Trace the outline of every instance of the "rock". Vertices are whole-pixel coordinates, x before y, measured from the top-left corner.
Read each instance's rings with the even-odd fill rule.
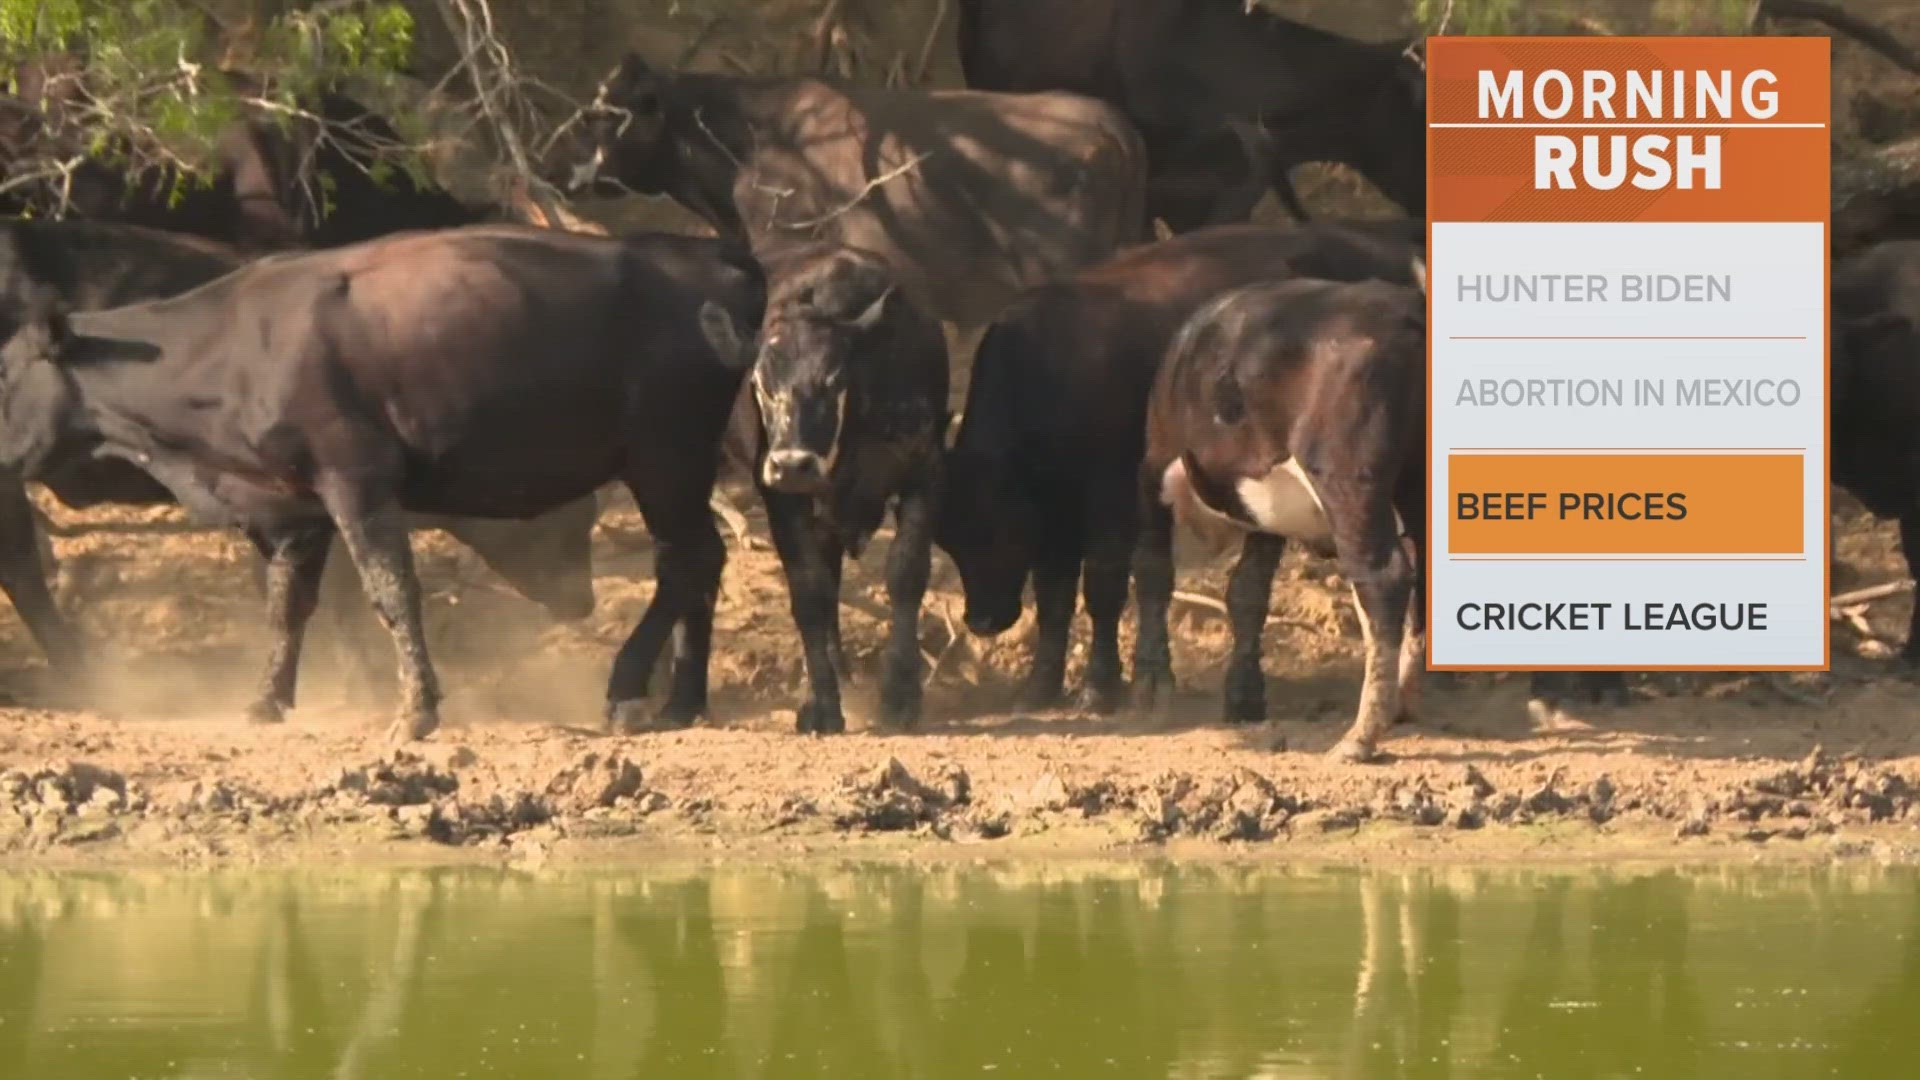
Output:
[[[1694,815],[1687,818],[1676,830],[1676,838],[1686,838],[1704,836],[1710,832],[1710,825],[1707,819],[1703,816]]]
[[[1506,792],[1493,797],[1488,802],[1486,809],[1487,816],[1493,820],[1504,822],[1512,820],[1523,809],[1524,801],[1518,794]]]
[[[432,829],[435,815],[433,806],[425,804],[411,804],[395,807],[394,817],[403,835],[412,838],[426,838]]]
[[[364,791],[365,800],[376,805],[399,806],[430,803],[440,796],[451,794],[458,789],[458,781],[451,774],[433,765],[418,754],[402,749],[396,749],[384,758],[361,768],[344,772],[336,785],[343,790]]]
[[[105,840],[120,834],[119,824],[111,819],[101,818],[90,819],[72,819],[66,826],[58,831],[58,842],[64,844],[80,844]]]
[[[859,828],[874,831],[900,831],[931,823],[950,803],[949,795],[923,783],[895,758],[891,758],[869,773],[844,778],[835,797],[837,805],[832,816],[836,827],[847,829]]]
[[[1474,766],[1469,764],[1464,767],[1460,786],[1471,791],[1474,798],[1481,800],[1489,799],[1496,791],[1495,786]]]
[[[1049,771],[1038,778],[1025,794],[1024,802],[1027,809],[1031,811],[1060,811],[1067,807],[1069,800],[1069,792],[1064,782],[1056,773]]]
[[[1007,836],[1012,831],[1012,822],[1010,816],[1003,811],[979,816],[972,822],[973,830],[978,837],[989,840]]]
[[[1230,813],[1245,816],[1256,822],[1263,821],[1280,808],[1280,796],[1273,784],[1263,776],[1249,769],[1241,769],[1236,772],[1234,788],[1225,801],[1225,807]]]
[[[570,765],[560,771],[547,785],[547,793],[553,800],[553,810],[578,814],[598,807],[611,807],[618,799],[635,797],[642,790],[643,776],[640,767],[618,752],[603,755],[590,751],[581,755]]]
[[[1485,815],[1483,810],[1476,806],[1457,806],[1447,814],[1445,824],[1460,830],[1473,830],[1481,828],[1485,822]]]
[[[1270,835],[1263,824],[1263,817],[1245,811],[1229,807],[1219,816],[1212,830],[1213,838],[1222,842],[1262,840]]]
[[[1529,812],[1536,815],[1551,816],[1564,814],[1572,809],[1573,803],[1555,789],[1555,780],[1551,779],[1525,797],[1523,806]]]
[[[479,757],[471,748],[464,746],[458,746],[448,756],[446,765],[448,769],[469,769],[479,764]]]
[[[932,787],[949,807],[967,804],[971,797],[971,783],[969,774],[957,765],[945,764],[936,770]]]
[[[1289,831],[1310,833],[1315,832],[1326,833],[1357,829],[1364,818],[1364,813],[1357,808],[1351,808],[1309,810],[1293,815],[1288,822]]]

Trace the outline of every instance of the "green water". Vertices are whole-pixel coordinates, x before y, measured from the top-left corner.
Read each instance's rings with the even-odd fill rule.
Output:
[[[559,1077],[569,1078],[998,1076],[1283,1077],[1911,1077],[1920,1075],[1920,877],[1867,867],[1735,872],[1305,871],[1066,864],[904,868],[810,866],[536,875],[472,872],[0,875],[0,1078]]]

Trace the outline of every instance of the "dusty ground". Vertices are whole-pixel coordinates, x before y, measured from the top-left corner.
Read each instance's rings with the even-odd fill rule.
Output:
[[[950,566],[940,557],[921,642],[935,663],[924,729],[901,735],[864,731],[878,647],[884,534],[850,578],[843,614],[848,648],[865,676],[850,698],[851,735],[827,739],[790,734],[802,674],[776,561],[762,540],[732,551],[717,628],[714,723],[686,732],[609,739],[596,730],[605,665],[650,592],[646,536],[625,498],[612,501],[596,537],[598,609],[584,624],[555,627],[438,532],[415,537],[429,585],[430,633],[448,690],[447,728],[423,746],[396,754],[382,743],[388,688],[354,705],[331,668],[330,641],[315,642],[302,707],[285,728],[250,728],[239,717],[260,656],[259,613],[235,540],[187,527],[175,512],[110,509],[77,515],[52,503],[62,600],[115,661],[79,711],[59,707],[75,688],[54,686],[10,611],[0,615],[0,681],[15,703],[0,711],[0,854],[30,863],[376,857],[415,860],[617,858],[691,847],[757,854],[828,848],[929,855],[1034,850],[1056,855],[1122,848],[1198,856],[1467,859],[1565,857],[1822,858],[1854,852],[1903,859],[1920,853],[1920,691],[1845,626],[1835,630],[1836,671],[1828,677],[1647,679],[1630,708],[1563,731],[1530,731],[1520,677],[1471,677],[1434,689],[1426,723],[1395,733],[1386,765],[1346,768],[1320,758],[1350,718],[1358,682],[1357,630],[1332,565],[1291,553],[1275,592],[1267,649],[1273,723],[1236,729],[1215,722],[1226,627],[1204,603],[1176,605],[1176,666],[1186,692],[1160,717],[1007,713],[1030,622],[992,644],[952,636],[961,605]],[[1835,590],[1900,576],[1892,529],[1843,507]],[[1224,563],[1189,551],[1182,590],[1219,597]],[[1896,597],[1871,611],[1875,633],[1899,641],[1909,601]]]

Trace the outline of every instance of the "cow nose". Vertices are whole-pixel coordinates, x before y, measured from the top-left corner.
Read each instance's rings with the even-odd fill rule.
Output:
[[[826,479],[825,463],[821,455],[808,450],[781,450],[769,452],[764,471],[767,485],[776,490],[789,493],[807,493],[816,491],[823,487]]]

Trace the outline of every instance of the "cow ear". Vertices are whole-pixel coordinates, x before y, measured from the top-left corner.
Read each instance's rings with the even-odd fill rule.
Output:
[[[35,298],[13,338],[34,359],[56,362],[60,359],[72,334],[69,316],[65,305],[57,300]]]
[[[703,335],[724,366],[731,370],[736,370],[746,366],[748,347],[727,311],[715,301],[709,300],[703,302],[698,314]]]
[[[864,311],[851,321],[850,325],[862,331],[869,330],[880,322],[884,315],[885,306],[893,291],[889,288],[882,291],[879,295]]]

